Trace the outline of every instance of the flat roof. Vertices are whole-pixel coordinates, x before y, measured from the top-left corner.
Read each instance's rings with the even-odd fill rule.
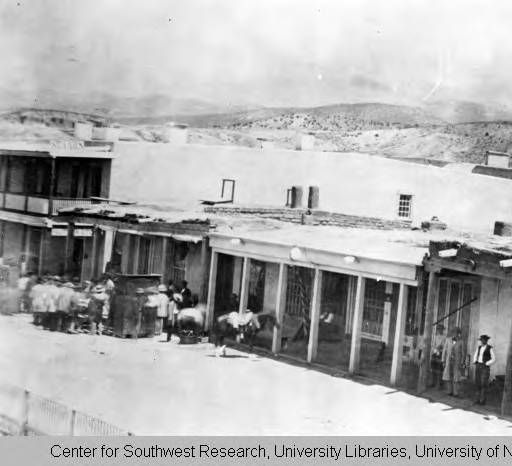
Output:
[[[54,147],[51,144],[23,143],[14,142],[16,143],[0,143],[0,156],[18,156],[50,158],[80,158],[103,159],[112,159],[116,157],[115,153],[111,151],[111,146],[107,145],[103,146],[96,146],[88,147],[76,146],[72,143],[67,146],[64,143],[62,146],[58,145]]]

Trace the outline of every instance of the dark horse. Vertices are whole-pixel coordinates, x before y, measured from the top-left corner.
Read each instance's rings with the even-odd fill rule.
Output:
[[[216,352],[218,356],[225,355],[226,346],[224,343],[225,337],[235,338],[237,342],[244,342],[248,344],[251,352],[253,350],[254,340],[257,334],[262,330],[266,328],[272,328],[278,325],[274,314],[258,314],[248,311],[244,313],[232,312],[221,315],[215,321],[212,334],[214,343],[216,348],[220,347],[220,351]]]

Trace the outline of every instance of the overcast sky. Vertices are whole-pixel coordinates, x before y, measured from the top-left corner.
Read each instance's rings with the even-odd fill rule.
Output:
[[[403,103],[420,103],[425,100],[449,98],[512,103],[512,2],[508,0],[384,0],[181,0],[0,0],[0,93],[19,91],[31,96],[49,90],[86,96],[102,92],[133,96],[164,92],[176,97],[192,97],[211,101],[271,105],[310,105],[367,100]]]

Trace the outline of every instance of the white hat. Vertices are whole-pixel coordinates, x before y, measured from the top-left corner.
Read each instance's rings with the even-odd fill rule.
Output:
[[[159,284],[161,285],[158,285],[158,291],[161,292],[165,292],[167,291],[167,287],[163,284]]]

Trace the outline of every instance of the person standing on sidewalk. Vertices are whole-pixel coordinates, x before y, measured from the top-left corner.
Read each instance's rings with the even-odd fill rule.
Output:
[[[492,346],[488,344],[490,337],[484,334],[479,337],[479,345],[474,355],[475,371],[475,380],[477,392],[475,404],[485,405],[490,376],[490,366],[495,363],[496,359],[494,351]]]
[[[449,396],[459,397],[459,386],[463,375],[464,363],[464,355],[462,341],[461,337],[462,333],[460,328],[455,328],[452,333],[452,337],[447,339],[444,347],[442,360],[444,365],[443,381],[447,382]]]

